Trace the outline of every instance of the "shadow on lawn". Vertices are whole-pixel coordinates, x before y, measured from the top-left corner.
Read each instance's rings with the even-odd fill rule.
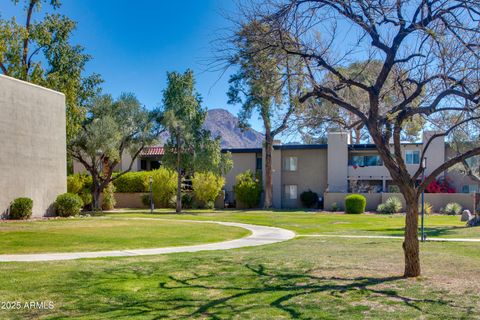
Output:
[[[360,315],[365,311],[381,312],[381,308],[389,308],[394,304],[402,308],[411,309],[417,316],[424,315],[442,316],[436,313],[437,308],[455,309],[468,315],[472,309],[460,307],[453,301],[436,298],[429,294],[430,298],[416,298],[401,294],[397,288],[400,284],[402,277],[327,277],[311,275],[308,270],[303,273],[295,273],[272,269],[268,270],[262,265],[251,265],[247,264],[230,272],[210,272],[206,274],[187,272],[188,276],[163,275],[161,269],[153,268],[135,270],[131,267],[109,269],[98,278],[88,272],[79,274],[84,276],[84,283],[98,294],[106,298],[108,302],[94,295],[86,299],[79,299],[80,307],[75,301],[75,309],[88,314],[101,314],[109,318],[122,317],[143,317],[148,316],[154,319],[167,318],[206,318],[210,319],[264,317],[270,315],[286,314],[292,318],[309,319],[321,317],[340,317],[347,318]],[[418,284],[406,283],[406,287],[412,286]],[[132,291],[136,284],[139,291]]]

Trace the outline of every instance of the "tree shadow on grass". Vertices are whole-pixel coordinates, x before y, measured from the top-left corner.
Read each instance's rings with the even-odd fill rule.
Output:
[[[204,318],[217,319],[260,317],[268,314],[299,319],[310,319],[319,318],[321,314],[328,317],[345,317],[359,316],[363,312],[373,312],[377,315],[382,315],[382,308],[394,307],[417,316],[428,315],[441,318],[444,310],[449,309],[452,315],[457,312],[465,315],[473,312],[473,307],[463,307],[452,301],[445,298],[441,293],[429,291],[428,296],[408,286],[423,286],[419,283],[402,281],[403,277],[330,277],[313,275],[314,270],[305,270],[300,273],[282,268],[267,269],[263,264],[254,265],[246,264],[234,268],[230,271],[186,271],[164,275],[160,269],[132,269],[132,265],[108,270],[99,277],[88,272],[78,273],[76,277],[84,277],[84,284],[93,291],[94,304],[88,298],[74,305],[81,313],[94,314],[100,318],[129,317],[146,317],[154,319],[169,318]],[[133,292],[124,288],[135,287],[135,283],[144,288],[137,292]],[[109,302],[94,297],[98,295],[105,296]]]

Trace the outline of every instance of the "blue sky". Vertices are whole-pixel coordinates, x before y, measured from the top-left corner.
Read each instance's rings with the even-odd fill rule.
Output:
[[[100,73],[105,81],[103,87],[105,92],[116,96],[123,92],[132,92],[149,108],[160,105],[162,98],[162,91],[166,86],[166,71],[183,71],[190,67],[196,74],[197,88],[204,100],[204,106],[211,108],[226,108],[234,114],[238,113],[238,107],[227,105],[228,74],[221,77],[220,72],[207,71],[207,63],[213,55],[211,42],[230,25],[223,13],[234,13],[234,1],[224,0],[206,0],[162,1],[144,0],[131,1],[123,0],[112,1],[86,0],[64,0],[59,12],[68,16],[79,23],[73,41],[85,47],[87,52],[93,56],[93,60],[88,64],[87,72]],[[23,7],[22,3],[15,8],[10,0],[0,0],[0,12],[3,19],[15,15],[19,21],[23,22],[26,16],[20,11]],[[255,115],[252,120],[252,126],[256,129],[262,131],[262,126]]]

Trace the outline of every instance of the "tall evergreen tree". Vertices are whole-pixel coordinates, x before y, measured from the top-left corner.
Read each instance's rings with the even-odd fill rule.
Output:
[[[257,38],[269,33],[267,27],[256,20],[241,26],[240,30],[232,37],[231,41],[233,54],[228,58],[230,64],[238,67],[238,72],[231,76],[228,94],[230,104],[240,104],[242,108],[239,114],[240,126],[244,128],[249,126],[248,122],[254,112],[258,113],[263,123],[265,138],[265,183],[264,208],[270,208],[272,204],[273,193],[272,176],[272,155],[274,139],[288,128],[288,123],[298,103],[298,96],[301,90],[301,78],[294,75],[301,64],[301,60],[292,57],[288,57],[281,51],[273,49],[259,42]]]
[[[188,70],[184,73],[172,72],[167,73],[168,85],[163,95],[163,111],[162,124],[169,133],[169,138],[165,145],[165,154],[162,160],[167,167],[175,168],[178,174],[176,204],[176,212],[180,213],[182,209],[182,181],[185,176],[193,175],[195,171],[213,171],[219,174],[225,173],[231,169],[231,161],[228,154],[222,154],[219,139],[212,139],[210,132],[202,127],[206,117],[206,109],[202,108],[200,95],[195,91],[195,83],[193,71]]]

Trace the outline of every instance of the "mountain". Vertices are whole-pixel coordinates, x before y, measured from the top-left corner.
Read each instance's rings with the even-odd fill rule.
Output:
[[[225,109],[209,109],[203,126],[211,132],[213,137],[221,137],[221,144],[222,148],[252,148],[261,147],[264,138],[263,134],[253,129],[249,128],[242,131],[238,126],[238,118]],[[168,139],[168,133],[165,132],[160,135],[160,140],[164,142]],[[159,144],[163,146],[163,143]]]
[[[238,126],[238,118],[233,115],[228,111],[224,109],[209,109],[207,115],[206,120],[204,124],[205,128],[211,131],[213,137],[219,136],[221,139],[221,144],[223,148],[246,148],[261,147],[264,138],[263,134],[253,129],[249,128],[243,131]]]

